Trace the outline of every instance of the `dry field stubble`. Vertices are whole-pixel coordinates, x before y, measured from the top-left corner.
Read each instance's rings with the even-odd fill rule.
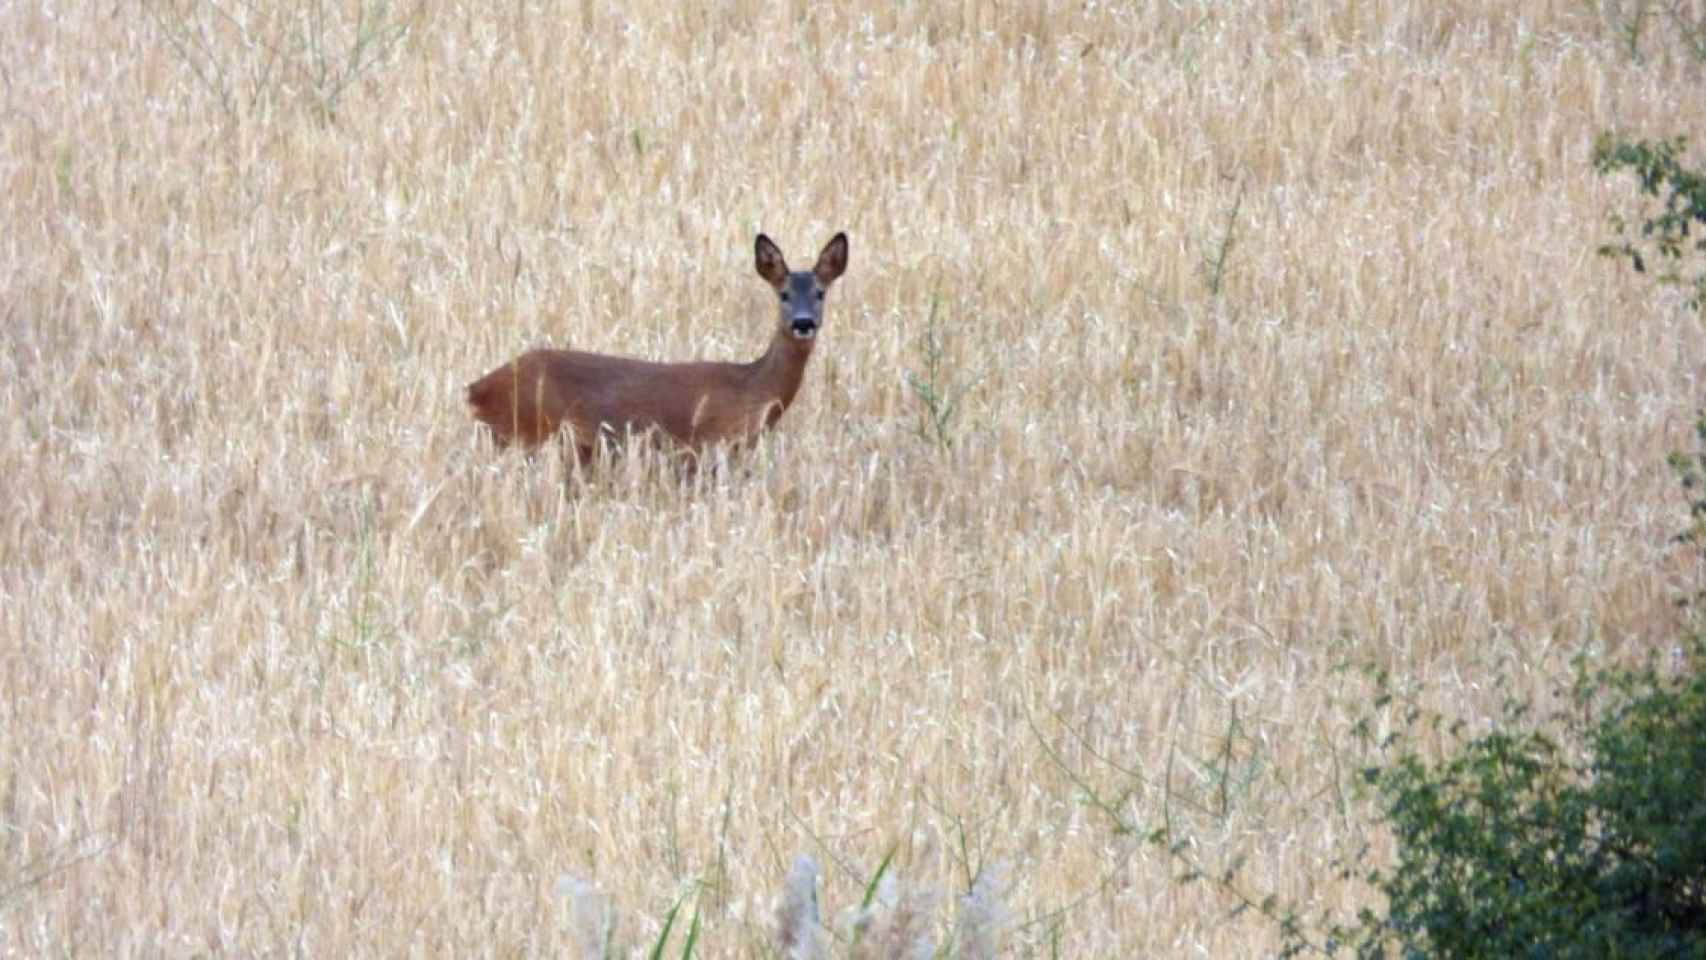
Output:
[[[1056,758],[1154,825],[1168,784],[1193,860],[1210,868],[1247,854],[1246,880],[1314,910],[1366,902],[1330,865],[1364,830],[1342,810],[1366,688],[1337,664],[1375,663],[1454,715],[1492,717],[1496,667],[1517,693],[1543,690],[1575,653],[1633,656],[1666,634],[1680,570],[1664,545],[1681,508],[1663,464],[1700,398],[1700,319],[1590,252],[1630,188],[1591,175],[1588,145],[1607,126],[1653,135],[1702,129],[1699,68],[1657,47],[1633,62],[1587,5],[1482,3],[1053,5],[607,5],[426,5],[392,12],[409,30],[345,87],[315,71],[310,25],[292,3],[248,15],[249,42],[207,5],[11,5],[1,13],[0,482],[0,952],[499,954],[564,952],[574,938],[558,877],[588,880],[619,910],[618,941],[648,943],[679,896],[698,904],[706,955],[762,955],[792,854],[819,859],[826,917],[851,905],[891,844],[902,874],[942,893],[939,936],[978,865],[1006,862],[1007,950],[1071,956],[1263,954],[1276,934],[1211,889],[1170,884],[1179,864],[1111,827]],[[749,251],[760,228],[801,261],[843,226],[853,249],[799,401],[753,457],[683,487],[632,459],[565,495],[559,461],[494,455],[465,417],[460,386],[521,348],[546,343],[669,359],[755,357],[774,313]],[[921,437],[915,389],[935,303],[952,446]],[[1203,263],[1231,222],[1236,233],[1216,297]],[[321,40],[335,54],[352,36],[344,4]]]

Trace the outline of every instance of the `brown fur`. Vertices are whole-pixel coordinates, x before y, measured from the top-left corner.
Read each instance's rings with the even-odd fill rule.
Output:
[[[468,387],[468,401],[476,418],[488,426],[501,447],[515,442],[537,447],[568,425],[582,458],[590,456],[601,428],[613,439],[655,428],[694,451],[718,442],[737,442],[773,424],[795,397],[812,347],[775,342],[765,356],[750,364],[703,362],[669,364],[566,350],[533,350],[498,368]]]
[[[586,463],[596,451],[601,433],[613,442],[655,430],[693,453],[715,444],[741,444],[773,425],[796,397],[815,341],[793,337],[784,300],[784,310],[766,353],[751,363],[708,362],[662,363],[576,351],[539,349],[524,353],[467,386],[467,399],[475,418],[488,427],[500,447],[516,443],[535,448],[568,427],[579,458]],[[812,273],[825,289],[846,267],[846,240],[840,233],[825,249]],[[789,277],[779,252],[761,235],[758,245],[757,270],[780,291]]]

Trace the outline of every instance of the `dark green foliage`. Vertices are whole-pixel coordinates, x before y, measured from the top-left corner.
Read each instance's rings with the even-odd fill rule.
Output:
[[[1706,260],[1706,174],[1681,164],[1687,140],[1680,136],[1670,140],[1629,142],[1606,133],[1595,142],[1593,163],[1602,175],[1627,170],[1635,175],[1642,195],[1661,200],[1659,211],[1643,218],[1637,232],[1620,214],[1610,216],[1619,240],[1600,246],[1599,254],[1622,259],[1626,257],[1637,272],[1646,272],[1651,265],[1659,281],[1690,287],[1689,306],[1698,311],[1706,304],[1706,267],[1695,261]]]
[[[1427,762],[1399,738],[1387,744],[1392,759],[1363,773],[1398,844],[1395,864],[1361,874],[1388,899],[1384,916],[1366,910],[1355,925],[1337,928],[1330,943],[1349,947],[1362,957],[1706,957],[1706,673],[1701,670],[1706,649],[1695,642],[1676,673],[1659,666],[1580,673],[1569,696],[1572,709],[1545,726],[1558,730],[1558,739],[1532,729],[1524,706],[1508,706],[1500,728],[1465,741],[1461,727],[1452,731],[1458,746],[1438,763]]]

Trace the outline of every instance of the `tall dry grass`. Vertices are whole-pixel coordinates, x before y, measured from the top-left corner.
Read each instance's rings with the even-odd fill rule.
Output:
[[[1701,399],[1701,318],[1591,251],[1631,189],[1590,173],[1594,134],[1699,132],[1701,67],[1651,35],[1638,60],[1599,9],[1582,3],[778,4],[423,4],[387,13],[404,31],[343,77],[357,31],[347,3],[311,24],[312,0],[253,9],[179,3],[11,5],[0,11],[0,489],[0,953],[18,954],[560,955],[603,916],[617,945],[649,944],[678,900],[701,912],[701,954],[766,956],[776,945],[778,896],[797,851],[824,865],[815,889],[835,952],[885,851],[926,903],[931,942],[953,944],[961,898],[1003,861],[1001,948],[1023,956],[1262,956],[1278,934],[1212,887],[1171,884],[1178,867],[1085,801],[1093,789],[1141,824],[1171,815],[1193,861],[1212,869],[1245,855],[1247,882],[1313,910],[1367,903],[1330,865],[1366,834],[1347,786],[1367,690],[1341,663],[1381,666],[1443,710],[1489,719],[1503,694],[1543,691],[1575,654],[1625,658],[1668,639],[1682,567],[1665,546],[1681,508],[1663,464]],[[754,455],[683,486],[632,460],[565,492],[559,461],[494,455],[463,412],[460,386],[521,348],[546,342],[667,359],[756,357],[771,313],[749,251],[760,228],[801,259],[841,227],[854,245],[799,401]],[[936,303],[942,388],[959,399],[950,447],[919,431],[923,340]],[[1204,263],[1226,252],[1216,296]]]

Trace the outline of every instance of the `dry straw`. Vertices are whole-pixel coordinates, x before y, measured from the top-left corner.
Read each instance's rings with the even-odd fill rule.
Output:
[[[845,4],[257,4],[175,0],[142,6],[11,4],[0,16],[0,775],[0,954],[587,955],[612,928],[622,950],[654,943],[673,904],[704,956],[845,955],[860,947],[810,914],[810,888],[833,919],[855,904],[892,836],[924,832],[952,857],[896,856],[896,880],[861,944],[1071,956],[1269,956],[1278,933],[1117,826],[1171,824],[1203,870],[1242,860],[1244,880],[1312,911],[1370,905],[1331,865],[1368,836],[1346,778],[1361,760],[1346,732],[1368,692],[1341,663],[1378,665],[1433,706],[1482,724],[1506,694],[1544,690],[1575,654],[1631,657],[1668,635],[1684,570],[1665,544],[1682,519],[1663,455],[1684,442],[1701,396],[1700,317],[1592,252],[1630,189],[1590,171],[1592,139],[1609,126],[1656,137],[1706,128],[1697,61],[1661,34],[1630,41],[1621,12],[1570,2]],[[682,481],[637,456],[576,485],[560,452],[498,455],[467,418],[462,385],[523,349],[546,344],[666,360],[755,357],[774,319],[773,293],[751,274],[756,233],[803,251],[845,226],[856,249],[789,415],[748,454]],[[831,865],[813,882],[777,852],[800,848]]]

